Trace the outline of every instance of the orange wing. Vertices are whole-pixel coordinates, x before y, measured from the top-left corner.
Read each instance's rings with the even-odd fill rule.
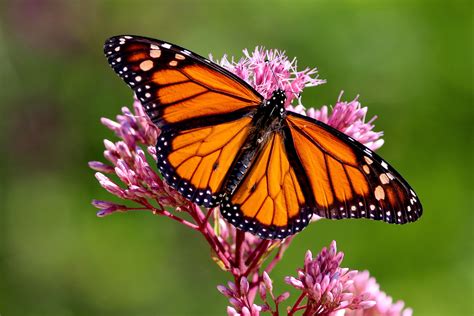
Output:
[[[367,218],[400,224],[417,220],[422,215],[422,207],[414,191],[397,172],[377,155],[370,150],[346,135],[318,121],[293,113],[288,113],[287,120],[294,148],[311,187],[316,206],[315,213],[320,216],[332,219],[351,218]]]
[[[264,99],[253,88],[233,74],[208,60],[181,47],[157,40],[141,37],[124,35],[113,37],[106,41],[104,51],[110,64],[118,75],[132,88],[150,118],[162,131],[157,143],[158,166],[166,181],[188,199],[200,205],[211,207],[220,202],[219,193],[222,197],[223,184],[249,133],[250,124],[255,111]]]
[[[246,174],[231,196],[225,196],[221,206],[221,212],[228,221],[238,228],[252,233],[264,238],[272,239],[276,238],[280,239],[300,231],[308,224],[312,214],[311,209],[307,207],[307,203],[303,186],[298,176],[298,172],[292,165],[285,146],[283,135],[277,132],[273,132],[255,159],[250,165]]]
[[[185,124],[191,121],[202,120],[219,115],[252,110],[264,100],[255,90],[242,80],[233,74],[208,60],[181,47],[157,40],[141,37],[124,35],[113,37],[106,41],[104,51],[109,62],[115,71],[134,91],[136,95],[142,103],[147,113],[155,124],[162,128],[175,124]]]
[[[188,199],[200,205],[208,207],[216,206],[219,201],[218,193],[222,191],[224,181],[249,133],[251,118],[246,116],[239,119],[218,123],[214,121],[214,125],[203,126],[179,131],[167,130],[160,135],[156,146],[158,159],[158,166],[166,181]]]

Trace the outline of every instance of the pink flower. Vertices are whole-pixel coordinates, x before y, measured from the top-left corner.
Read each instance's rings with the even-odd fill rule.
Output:
[[[336,243],[334,240],[328,249],[324,247],[315,259],[310,250],[306,254],[304,266],[302,269],[298,269],[298,273],[297,277],[286,277],[284,282],[302,291],[300,299],[307,298],[305,310],[307,315],[326,315],[342,309],[348,309],[353,310],[370,308],[376,303],[369,298],[369,293],[354,293],[350,290],[358,271],[340,267],[344,254],[341,252],[337,252]],[[293,309],[297,308],[298,304],[296,304]]]
[[[103,117],[100,121],[115,133],[121,140],[114,142],[104,140],[105,149],[104,156],[110,164],[94,161],[89,163],[90,167],[97,171],[96,176],[101,186],[114,195],[122,199],[134,201],[140,201],[148,199],[154,199],[162,206],[172,206],[177,207],[188,203],[181,195],[164,183],[152,167],[148,164],[146,154],[143,148],[156,159],[154,146],[159,132],[143,111],[141,104],[135,100],[133,113],[127,108],[122,108],[122,115],[117,115],[117,122]],[[106,207],[95,202],[92,204],[102,210],[96,215],[104,216],[119,210],[125,210],[130,209],[125,206],[112,203]],[[103,173],[115,173],[122,183],[118,185]]]
[[[258,305],[251,303],[248,298],[249,295],[250,285],[246,277],[241,277],[239,286],[237,286],[232,282],[228,282],[228,287],[220,285],[216,288],[224,295],[229,298],[229,303],[234,306],[227,306],[227,312],[229,316],[259,316],[262,309],[262,307]]]
[[[92,205],[101,210],[97,214],[97,216],[102,217],[107,215],[116,211],[126,210],[128,208],[124,205],[122,205],[107,201],[96,200],[92,200]]]
[[[356,294],[363,293],[368,293],[370,300],[377,302],[374,306],[370,308],[362,310],[346,310],[344,314],[340,315],[351,316],[411,316],[413,311],[409,308],[404,308],[404,301],[398,301],[394,303],[392,298],[379,289],[381,288],[373,276],[372,278],[367,270],[360,272],[353,278],[354,282],[351,287],[351,291]]]
[[[259,290],[260,292],[260,296],[264,304],[265,305],[258,305],[251,303],[253,301],[250,284],[245,276],[240,279],[239,286],[232,282],[228,282],[228,286],[219,285],[217,288],[222,294],[229,298],[229,301],[232,306],[227,307],[228,316],[258,316],[262,312],[270,312],[274,315],[279,315],[278,310],[279,304],[288,299],[290,294],[286,292],[276,297],[273,293],[273,288],[272,281],[265,270],[262,275],[262,279]],[[276,310],[273,310],[268,301],[268,298],[272,300]]]

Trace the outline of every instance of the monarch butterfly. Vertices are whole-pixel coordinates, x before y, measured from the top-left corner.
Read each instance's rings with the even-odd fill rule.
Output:
[[[305,229],[314,214],[331,219],[366,218],[398,224],[416,221],[422,215],[422,207],[415,193],[404,179],[392,167],[376,154],[350,137],[319,121],[285,110],[285,93],[280,89],[275,90],[269,99],[265,99],[247,83],[220,66],[179,46],[151,38],[123,35],[110,38],[105,42],[104,51],[109,63],[115,71],[133,90],[150,118],[161,130],[156,146],[158,168],[167,183],[192,202],[205,207],[219,207],[223,217],[237,228],[266,239],[281,239]]]

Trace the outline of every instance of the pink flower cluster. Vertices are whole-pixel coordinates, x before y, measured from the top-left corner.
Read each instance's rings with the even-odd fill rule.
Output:
[[[353,283],[350,289],[355,295],[362,293],[367,293],[370,300],[375,301],[375,305],[370,308],[362,310],[353,310],[347,311],[343,314],[339,314],[334,316],[412,316],[412,309],[408,308],[404,308],[404,302],[400,300],[394,303],[392,298],[384,292],[380,290],[380,287],[374,277],[371,277],[368,271],[357,272],[353,279]]]
[[[229,60],[225,54],[220,60],[215,61],[223,67],[232,72],[248,83],[265,98],[270,98],[273,92],[277,89],[283,89],[286,93],[286,106],[290,105],[294,99],[298,97],[305,87],[317,86],[326,82],[317,78],[317,70],[308,68],[298,72],[296,57],[290,61],[283,51],[275,50],[267,50],[263,47],[257,47],[251,54],[247,49],[243,50],[244,56],[235,62],[233,57]],[[211,61],[213,56],[210,56]]]
[[[366,292],[355,294],[352,290],[353,279],[357,275],[357,271],[346,268],[341,268],[340,265],[344,256],[342,252],[337,252],[336,243],[334,240],[328,249],[324,248],[314,259],[310,250],[306,254],[303,268],[298,270],[298,277],[286,277],[284,282],[302,291],[299,300],[307,299],[304,308],[308,315],[327,315],[336,311],[345,309],[352,310],[363,310],[374,306],[376,302],[370,299],[370,295]],[[301,309],[298,304],[293,308]]]
[[[250,303],[249,296],[250,296],[249,287],[249,283],[245,277],[242,278],[240,282],[240,287],[238,287],[232,282],[228,282],[228,287],[220,285],[217,287],[220,292],[228,298],[232,306],[227,306],[227,312],[229,316],[238,316],[242,315],[247,316],[258,316],[262,312],[269,312],[275,315],[279,315],[280,311],[279,312],[280,303],[288,299],[290,295],[289,292],[285,292],[277,297],[273,293],[273,283],[268,274],[264,271],[262,275],[262,279],[260,285],[259,292],[262,302],[264,302],[263,306],[260,306],[254,303]],[[275,305],[275,309],[272,309],[271,305]],[[272,303],[268,302],[271,298]]]
[[[285,277],[285,282],[300,291],[300,295],[293,304],[286,308],[286,315],[294,315],[299,312],[303,312],[303,315],[328,316],[412,316],[412,309],[404,309],[404,304],[401,300],[393,304],[391,298],[381,291],[374,278],[366,271],[361,272],[340,267],[344,254],[337,251],[335,240],[329,248],[325,248],[314,258],[311,251],[307,251],[303,268],[297,270],[297,277],[289,276]],[[262,305],[256,304],[246,277],[242,277],[238,283],[228,282],[228,286],[218,285],[218,290],[229,299],[230,306],[226,309],[229,316],[258,316],[265,312],[275,315],[282,315],[281,303],[288,301],[290,295],[288,291],[276,297],[273,292],[273,282],[265,270],[261,276],[259,292]]]
[[[342,91],[330,114],[326,104],[319,109],[310,108],[306,109],[301,102],[300,95],[304,88],[322,85],[327,81],[317,78],[317,68],[307,68],[301,71],[297,70],[297,62],[296,57],[290,61],[284,52],[276,50],[266,50],[262,47],[256,47],[252,53],[245,49],[244,56],[237,61],[224,55],[220,60],[216,60],[221,66],[232,72],[248,83],[265,98],[269,98],[274,90],[279,88],[285,91],[287,98],[285,106],[288,110],[314,118],[335,128],[357,140],[372,150],[380,148],[384,142],[382,138],[383,132],[373,132],[375,116],[366,123],[365,118],[368,108],[362,107],[357,97],[351,102],[341,101]],[[298,100],[298,104],[293,107],[294,100]]]
[[[91,203],[100,210],[97,215],[101,217],[119,211],[149,211],[177,222],[199,233],[209,245],[212,257],[219,267],[230,273],[232,279],[227,286],[219,286],[218,290],[229,299],[228,315],[256,316],[262,313],[294,315],[297,311],[303,311],[305,315],[366,315],[409,316],[412,310],[403,309],[403,302],[392,303],[391,298],[380,292],[374,280],[365,272],[360,273],[340,267],[343,255],[337,252],[335,241],[331,245],[329,250],[325,248],[315,259],[308,250],[303,268],[299,269],[297,277],[286,277],[286,282],[299,290],[301,294],[292,305],[285,309],[280,309],[280,305],[288,300],[289,292],[276,296],[273,292],[273,283],[269,275],[293,240],[294,236],[281,241],[262,240],[250,234],[237,230],[222,218],[217,208],[206,210],[184,199],[180,194],[163,182],[155,167],[149,165],[148,160],[157,160],[154,146],[160,132],[146,116],[140,103],[135,100],[132,111],[124,107],[115,121],[103,118],[102,123],[120,139],[114,142],[104,139],[104,156],[108,163],[93,161],[88,166],[97,171],[95,175],[101,186],[112,194],[127,202],[121,203],[95,200]],[[372,120],[364,122],[367,108],[362,108],[357,99],[347,103],[339,99],[330,115],[326,106],[318,110],[305,110],[301,104],[295,107],[290,105],[300,94],[304,87],[320,85],[325,81],[317,78],[315,69],[296,70],[296,59],[288,60],[284,53],[276,50],[266,50],[257,47],[252,53],[244,51],[245,56],[237,62],[223,57],[219,63],[252,85],[258,92],[267,97],[277,88],[283,88],[287,94],[288,108],[320,120],[351,136],[374,149],[382,146],[381,133],[373,132]],[[262,303],[257,303],[257,293]]]
[[[248,281],[246,277],[242,277],[238,288],[234,283],[229,281],[227,287],[220,285],[216,288],[224,295],[229,298],[229,302],[233,305],[233,307],[229,306],[227,308],[227,313],[232,316],[243,315],[250,316],[259,315],[262,310],[262,307],[250,302],[247,298],[250,294],[250,286]]]
[[[95,175],[102,187],[114,195],[126,200],[137,202],[145,202],[149,200],[156,200],[160,206],[178,206],[188,203],[179,193],[173,190],[161,180],[159,176],[148,163],[145,151],[141,146],[145,147],[149,154],[156,160],[155,149],[154,147],[159,130],[153,125],[144,112],[140,102],[134,101],[134,114],[126,107],[122,107],[122,114],[117,116],[117,122],[102,117],[101,122],[116,134],[121,140],[115,142],[104,140],[105,149],[104,156],[111,165],[96,161],[89,162],[89,166],[97,171]],[[126,206],[104,201],[93,200],[93,205],[100,209],[99,216],[104,216],[119,210],[131,210]],[[115,174],[126,187],[121,187],[104,174]]]

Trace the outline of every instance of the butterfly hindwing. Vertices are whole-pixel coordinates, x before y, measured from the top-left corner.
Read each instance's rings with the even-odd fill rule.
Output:
[[[217,206],[220,199],[224,181],[227,175],[249,134],[251,118],[246,115],[238,119],[197,127],[184,130],[176,130],[172,129],[164,131],[159,137],[156,145],[158,162],[158,168],[168,183],[186,198],[200,205],[211,207]]]
[[[110,64],[115,71],[133,90],[153,122],[162,128],[175,124],[227,114],[238,111],[244,111],[254,109],[264,100],[253,88],[233,74],[216,64],[198,55],[178,46],[161,41],[143,37],[123,35],[113,37],[107,40],[104,46],[104,52]]]
[[[389,223],[402,224],[416,220],[422,215],[422,207],[415,193],[403,178],[387,163],[371,150],[339,131],[313,119],[290,112],[287,117],[287,124],[290,129],[296,151],[299,159],[309,180],[316,203],[315,213],[320,216],[332,219],[353,218],[367,218],[377,220],[382,220]]]
[[[273,132],[250,165],[245,175],[231,196],[225,196],[221,206],[221,212],[228,221],[238,228],[255,234],[262,238],[273,239],[281,239],[298,232],[305,228],[313,215],[309,206],[304,193],[305,187],[302,183],[302,178],[291,164],[291,160],[285,147],[283,135],[279,132]]]

